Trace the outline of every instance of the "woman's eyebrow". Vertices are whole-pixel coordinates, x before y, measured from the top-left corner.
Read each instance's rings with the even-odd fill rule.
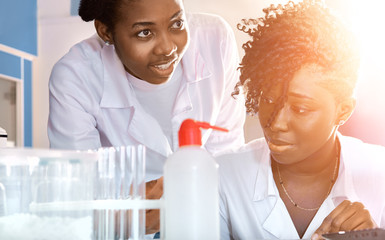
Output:
[[[290,92],[289,91],[288,96],[298,97],[299,98],[310,99],[312,100],[313,98],[307,95],[302,94],[300,93]]]
[[[155,23],[151,22],[137,22],[133,24],[132,27],[133,28],[135,28],[143,26],[148,26],[155,25]]]
[[[183,9],[181,9],[174,14],[172,16],[170,19],[171,20],[181,15],[182,15],[183,11]]]
[[[151,26],[156,24],[153,22],[149,22],[143,21],[145,22],[137,22],[132,25],[132,28],[134,28],[146,26]],[[171,20],[179,16],[183,13],[183,9],[180,9],[180,10],[173,14],[170,18],[170,20]]]

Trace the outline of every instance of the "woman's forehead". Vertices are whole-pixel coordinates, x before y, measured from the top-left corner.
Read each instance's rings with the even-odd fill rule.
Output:
[[[184,8],[182,0],[122,0],[121,8],[120,6],[119,10],[121,15],[124,19],[129,19],[132,21],[147,21],[157,19],[161,16],[168,19],[174,14],[174,12],[178,11]]]
[[[292,75],[294,76],[287,82],[280,82],[272,84],[270,87],[264,87],[261,91],[265,94],[269,94],[275,96],[279,96],[284,93],[289,96],[302,96],[310,98],[317,97],[320,95],[327,95],[323,92],[328,91],[325,87],[324,81],[327,79],[327,75],[320,66],[312,65],[305,65]]]

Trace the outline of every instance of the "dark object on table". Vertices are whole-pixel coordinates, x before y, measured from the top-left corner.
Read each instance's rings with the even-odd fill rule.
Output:
[[[323,234],[323,237],[330,240],[349,240],[353,239],[368,240],[376,240],[385,239],[385,229],[379,228],[374,228],[376,229],[371,229],[352,231],[346,231],[348,232],[342,231],[335,233]]]

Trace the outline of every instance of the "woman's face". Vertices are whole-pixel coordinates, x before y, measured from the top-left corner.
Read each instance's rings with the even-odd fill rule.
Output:
[[[263,92],[261,96],[259,114],[260,122],[264,132],[265,137],[271,151],[272,157],[278,162],[282,164],[290,164],[298,162],[307,158],[319,152],[332,137],[335,132],[337,124],[339,121],[340,109],[332,93],[319,83],[322,79],[322,74],[311,71],[309,67],[304,67],[296,73],[289,85],[288,92],[288,97],[282,109],[278,112],[270,126],[266,126],[274,108],[276,100],[280,94],[281,86],[274,87],[268,92]]]
[[[129,73],[138,78],[153,84],[158,84],[163,83],[170,79],[177,65],[181,59],[186,49],[188,42],[188,32],[185,14],[182,0],[136,0],[134,1],[128,1],[122,5],[119,11],[120,15],[120,19],[115,25],[112,38],[117,53],[122,62]]]

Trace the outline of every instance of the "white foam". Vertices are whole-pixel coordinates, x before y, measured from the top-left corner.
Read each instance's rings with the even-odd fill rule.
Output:
[[[53,240],[51,239],[60,240],[90,240],[92,237],[92,232],[93,226],[92,217],[75,218],[45,217],[40,217],[30,214],[16,214],[8,216],[0,217],[0,239],[15,240]]]

